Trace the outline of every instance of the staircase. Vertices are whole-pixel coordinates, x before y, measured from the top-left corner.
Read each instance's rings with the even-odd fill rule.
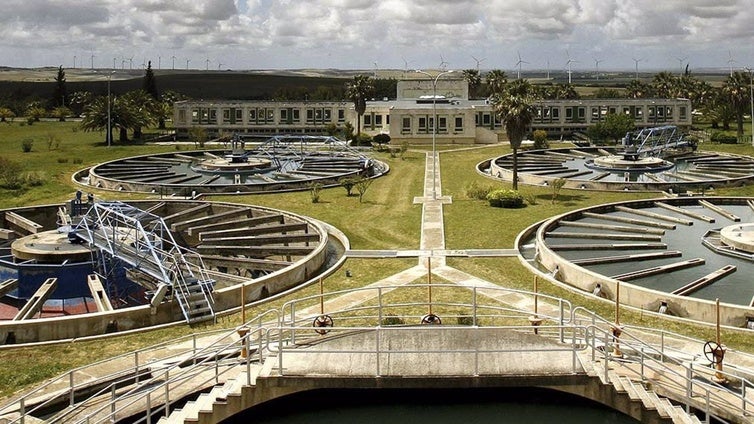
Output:
[[[660,396],[652,390],[643,382],[625,375],[620,374],[611,369],[607,373],[607,381],[605,381],[604,369],[597,368],[603,366],[603,363],[593,362],[582,357],[581,362],[586,372],[590,377],[599,378],[603,384],[611,385],[617,394],[627,397],[631,405],[630,410],[634,407],[639,407],[648,412],[656,412],[660,419],[669,420],[675,424],[702,424],[698,417],[691,413],[687,413],[681,406],[673,404],[669,399]]]
[[[129,266],[132,273],[142,273],[155,284],[169,287],[168,292],[180,307],[186,322],[191,323],[213,319],[215,315],[213,304],[212,292],[215,281],[210,278],[200,259],[197,265],[188,261],[184,254],[185,249],[176,242],[164,221],[158,216],[121,202],[100,202],[95,204],[72,230],[69,239],[84,241],[97,250],[94,260],[95,266],[99,266],[100,272],[106,279],[112,271],[104,268],[101,264],[114,263],[104,258],[116,258]]]
[[[175,424],[216,423],[244,410],[250,406],[245,404],[244,398],[248,399],[249,392],[254,390],[257,378],[260,374],[269,373],[271,366],[252,364],[247,374],[245,363],[238,366],[245,369],[234,378],[229,379],[223,384],[216,385],[209,392],[200,394],[195,400],[188,401],[180,408],[176,408],[167,416],[161,417],[157,424]],[[266,364],[271,364],[275,360],[267,360]]]

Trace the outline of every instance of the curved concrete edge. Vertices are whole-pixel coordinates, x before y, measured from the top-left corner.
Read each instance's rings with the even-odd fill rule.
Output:
[[[64,317],[44,318],[22,321],[14,321],[0,322],[0,345],[4,345],[11,334],[15,340],[15,345],[54,341],[67,341],[90,337],[119,335],[134,330],[167,326],[174,324],[185,324],[181,310],[177,304],[171,302],[162,304],[153,309],[148,305],[122,309],[109,312],[98,312]],[[253,280],[246,281],[245,295],[247,303],[268,298],[270,294],[282,293],[292,288],[311,283],[311,278],[319,272],[326,260],[329,233],[321,221],[277,209],[260,206],[242,205],[295,218],[310,223],[322,236],[321,241],[317,248],[308,255],[286,268]],[[241,304],[240,283],[214,292],[216,312],[221,313],[225,310],[234,308],[239,309]],[[47,205],[12,209],[30,211],[37,214],[43,225],[54,225],[55,217],[42,212],[44,208],[57,207],[62,205]],[[128,202],[134,204],[159,202],[160,200],[138,200]],[[229,202],[214,202],[219,205],[238,206]],[[181,203],[186,200],[162,200],[166,202]],[[342,254],[341,260],[346,260]]]
[[[522,248],[521,241],[536,232],[536,254],[541,265],[548,269],[550,273],[541,270],[527,260],[523,255],[519,254],[519,261],[533,273],[557,286],[583,296],[610,304],[615,304],[614,295],[618,281],[573,264],[546,247],[543,241],[544,233],[559,220],[597,209],[609,209],[617,205],[633,205],[661,201],[675,205],[696,202],[701,198],[665,198],[615,202],[571,211],[536,223],[528,227],[517,236],[514,246],[520,253]],[[708,300],[691,298],[640,287],[626,282],[620,282],[620,305],[638,312],[686,323],[709,325],[716,325],[717,314],[716,303]],[[754,316],[754,309],[738,305],[720,303],[721,325],[730,330],[750,331],[744,328],[748,317]],[[661,301],[666,301],[672,314],[662,314],[658,312]],[[704,197],[704,199],[732,199],[744,202],[749,197],[722,197]],[[591,294],[597,283],[601,284],[604,297]],[[556,277],[550,274],[557,266],[558,270]]]
[[[76,171],[71,175],[71,182],[75,185],[80,187],[118,193],[126,192],[150,194],[158,194],[168,196],[181,196],[194,198],[200,195],[231,195],[258,194],[301,191],[309,190],[312,182],[320,183],[325,187],[336,187],[340,185],[339,180],[345,177],[354,176],[360,173],[355,171],[332,177],[311,178],[304,181],[290,182],[269,182],[254,184],[237,184],[214,185],[170,184],[132,182],[100,176],[95,172],[96,167],[123,160],[124,158],[120,158]],[[388,174],[391,167],[385,162],[370,158],[380,165],[375,168],[381,170],[369,178],[376,178]],[[175,155],[175,151],[166,153],[150,154],[133,156],[124,159],[139,159],[150,157],[167,157]],[[220,153],[226,150],[200,150],[183,153],[205,152],[214,153]],[[84,177],[89,177],[89,184],[81,182]]]
[[[754,175],[744,177],[699,181],[683,181],[663,183],[647,182],[607,182],[567,179],[563,188],[569,189],[614,192],[660,192],[679,187],[683,189],[695,189],[700,186],[721,188],[726,187],[740,187],[754,183]],[[483,161],[477,164],[477,172],[484,174],[493,179],[508,182],[512,181],[512,171],[494,164],[496,159],[512,155],[508,154]],[[541,176],[523,172],[518,172],[518,181],[522,184],[538,186],[543,186],[551,183],[558,176]],[[547,149],[555,151],[585,150],[587,148],[559,148],[557,149]],[[478,168],[485,163],[490,167],[490,173],[485,173]],[[725,153],[714,152],[724,155],[736,157],[744,156]],[[519,156],[524,152],[518,152]],[[525,151],[528,153],[536,151]]]

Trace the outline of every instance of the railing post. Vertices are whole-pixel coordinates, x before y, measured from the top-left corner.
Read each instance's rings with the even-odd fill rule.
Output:
[[[291,317],[290,322],[291,328],[293,328],[294,330],[291,331],[291,344],[295,344],[296,343],[295,339],[295,328],[296,324],[295,319],[295,303],[291,303]]]
[[[710,393],[709,388],[706,389],[705,404],[705,423],[709,424],[710,422]]]
[[[375,348],[376,356],[376,375],[377,377],[381,376],[380,369],[380,340],[381,328],[379,325],[376,329],[376,333],[375,340],[376,344]]]
[[[139,379],[139,364],[138,351],[134,352],[134,361],[135,379],[135,383],[137,383],[138,385]]]
[[[165,417],[168,417],[170,414],[170,406],[169,386],[170,382],[169,373],[169,368],[167,368],[165,374]]]
[[[147,424],[151,424],[151,392],[148,392],[146,398],[146,422]]]
[[[196,355],[197,347],[197,338],[196,334],[193,334],[192,337],[192,355]]]
[[[609,368],[608,364],[609,360],[609,356],[611,351],[609,348],[609,342],[610,338],[609,336],[609,332],[605,331],[604,352],[604,377],[605,381],[608,381],[608,372]]]
[[[660,337],[660,360],[661,362],[665,362],[664,354],[665,340],[665,330],[661,330]]]
[[[560,307],[560,319],[559,317],[560,323],[560,343],[564,343],[563,326],[565,322],[565,318],[563,317],[564,309],[563,303],[563,299],[558,299],[558,303]]]
[[[742,401],[742,415],[745,414],[746,410],[746,381],[742,381],[741,397]]]
[[[691,399],[693,392],[693,373],[692,369],[693,367],[693,363],[689,361],[689,365],[686,371],[686,377],[687,381],[686,396],[689,399]],[[688,407],[690,405],[687,405],[687,409]]]
[[[74,370],[71,370],[69,374],[69,406],[74,406],[75,402],[74,378]]]
[[[115,422],[116,401],[116,385],[112,383],[111,388],[111,403],[110,401],[111,409],[111,422]]]
[[[280,376],[283,376],[283,332],[282,327],[281,327],[278,332],[278,340],[279,338],[278,346],[278,362],[279,372]],[[295,330],[291,330],[292,334]]]
[[[576,373],[577,365],[576,343],[576,335],[575,333],[576,329],[573,325],[571,326],[572,330],[572,373]]]
[[[383,321],[383,315],[382,294],[382,288],[378,286],[378,326],[381,326]]]
[[[23,424],[24,424],[25,420],[25,401],[23,397],[19,400],[19,405],[20,423]]]
[[[477,288],[476,285],[473,289],[473,312],[473,324],[475,327],[478,326],[478,320],[477,316],[478,310],[478,302],[477,304],[478,296]]]
[[[479,376],[479,348],[476,344],[475,351],[474,372],[474,377]],[[475,327],[473,331],[478,332],[478,327]]]
[[[592,362],[595,362],[596,358],[596,334],[595,327],[591,326],[590,328],[589,326],[591,333],[591,344],[590,342],[591,348],[591,358]],[[585,337],[585,341],[589,339]]]
[[[645,380],[645,375],[644,370],[645,366],[644,361],[644,346],[640,346],[640,371],[641,381],[644,382]]]

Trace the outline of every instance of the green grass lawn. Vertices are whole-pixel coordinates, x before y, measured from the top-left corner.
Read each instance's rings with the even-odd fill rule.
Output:
[[[418,249],[422,208],[413,202],[413,197],[422,196],[426,145],[411,150],[402,158],[392,158],[386,153],[376,153],[377,157],[390,165],[391,173],[374,181],[360,203],[357,196],[348,196],[342,187],[322,189],[320,202],[314,204],[308,191],[278,194],[212,196],[207,199],[273,207],[309,216],[336,226],[348,236],[354,249]],[[562,190],[556,202],[551,202],[552,192],[549,188],[521,186],[521,191],[537,202],[520,209],[491,208],[483,201],[468,199],[465,195],[466,186],[474,181],[482,185],[510,186],[476,174],[474,167],[479,161],[508,152],[507,147],[495,146],[456,150],[454,146],[442,146],[440,158],[443,193],[452,197],[452,203],[444,207],[446,245],[448,249],[493,248],[511,248],[517,234],[528,225],[560,213],[600,203],[658,196],[645,193],[610,193]],[[175,151],[173,146],[103,144],[104,134],[78,131],[76,123],[40,122],[30,126],[17,123],[0,124],[0,156],[22,164],[25,171],[44,173],[44,185],[16,190],[0,189],[0,207],[5,208],[33,204],[48,204],[71,199],[78,187],[70,182],[74,171],[111,159],[141,154]],[[113,337],[105,341],[68,343],[32,348],[5,348],[0,351],[0,398],[77,366],[193,332],[213,328],[232,328],[240,323],[240,317],[236,314],[221,318],[215,326],[203,325],[198,327],[178,326],[168,329],[141,332],[135,335]],[[532,276],[515,258],[497,259],[456,259],[447,259],[450,265],[502,285],[525,289],[531,289]],[[417,260],[389,260],[349,259],[345,266],[354,275],[349,279],[340,270],[324,281],[326,291],[363,286],[415,265]],[[689,327],[628,313],[623,321],[687,332],[700,337],[709,337],[709,327]],[[610,318],[612,309],[609,305],[585,300],[572,292],[546,285],[541,289],[548,294],[567,298],[576,304],[583,304]],[[279,306],[287,300],[319,293],[316,284],[291,293],[280,299],[250,308],[246,317]],[[754,155],[754,148],[748,145],[709,145],[699,146],[703,149]],[[734,334],[726,335],[726,344],[754,351],[754,346]],[[128,195],[92,190],[98,198],[113,199],[140,198],[148,195]],[[735,195],[754,195],[754,186],[735,189],[718,190],[718,194]],[[22,140],[33,139],[32,152],[24,153],[21,148]]]

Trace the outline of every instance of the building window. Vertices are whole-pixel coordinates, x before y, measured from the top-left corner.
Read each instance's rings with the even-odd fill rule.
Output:
[[[363,117],[363,123],[364,127],[368,127],[372,126],[372,116],[369,114],[364,114]]]
[[[447,123],[447,118],[443,116],[439,116],[441,117],[438,117],[438,133],[446,133],[448,132]]]
[[[344,123],[345,121],[345,110],[343,109],[338,109],[338,123]]]
[[[178,120],[180,123],[184,123],[186,120],[186,110],[182,109],[178,110]]]
[[[374,118],[375,126],[382,126],[382,115],[375,115]]]
[[[403,134],[407,134],[411,133],[411,117],[403,117],[402,120],[402,128],[401,133]]]
[[[682,120],[686,120],[687,118],[687,110],[686,106],[679,106],[679,119]]]
[[[243,109],[239,108],[236,108],[235,111],[235,122],[233,123],[242,123],[243,119]]]
[[[290,116],[289,111],[290,113],[290,108],[286,109],[285,108],[280,110],[280,119],[282,124],[290,124]]]
[[[419,128],[418,129],[418,133],[423,134],[429,133],[428,128],[428,120],[426,116],[421,116],[420,118],[419,116],[418,124]]]
[[[222,110],[223,122],[225,124],[230,124],[231,122],[231,110],[227,108],[223,108]]]
[[[292,109],[292,121],[293,123],[297,123],[300,122],[300,110],[298,109]]]
[[[455,132],[462,132],[463,130],[463,117],[455,117]]]

